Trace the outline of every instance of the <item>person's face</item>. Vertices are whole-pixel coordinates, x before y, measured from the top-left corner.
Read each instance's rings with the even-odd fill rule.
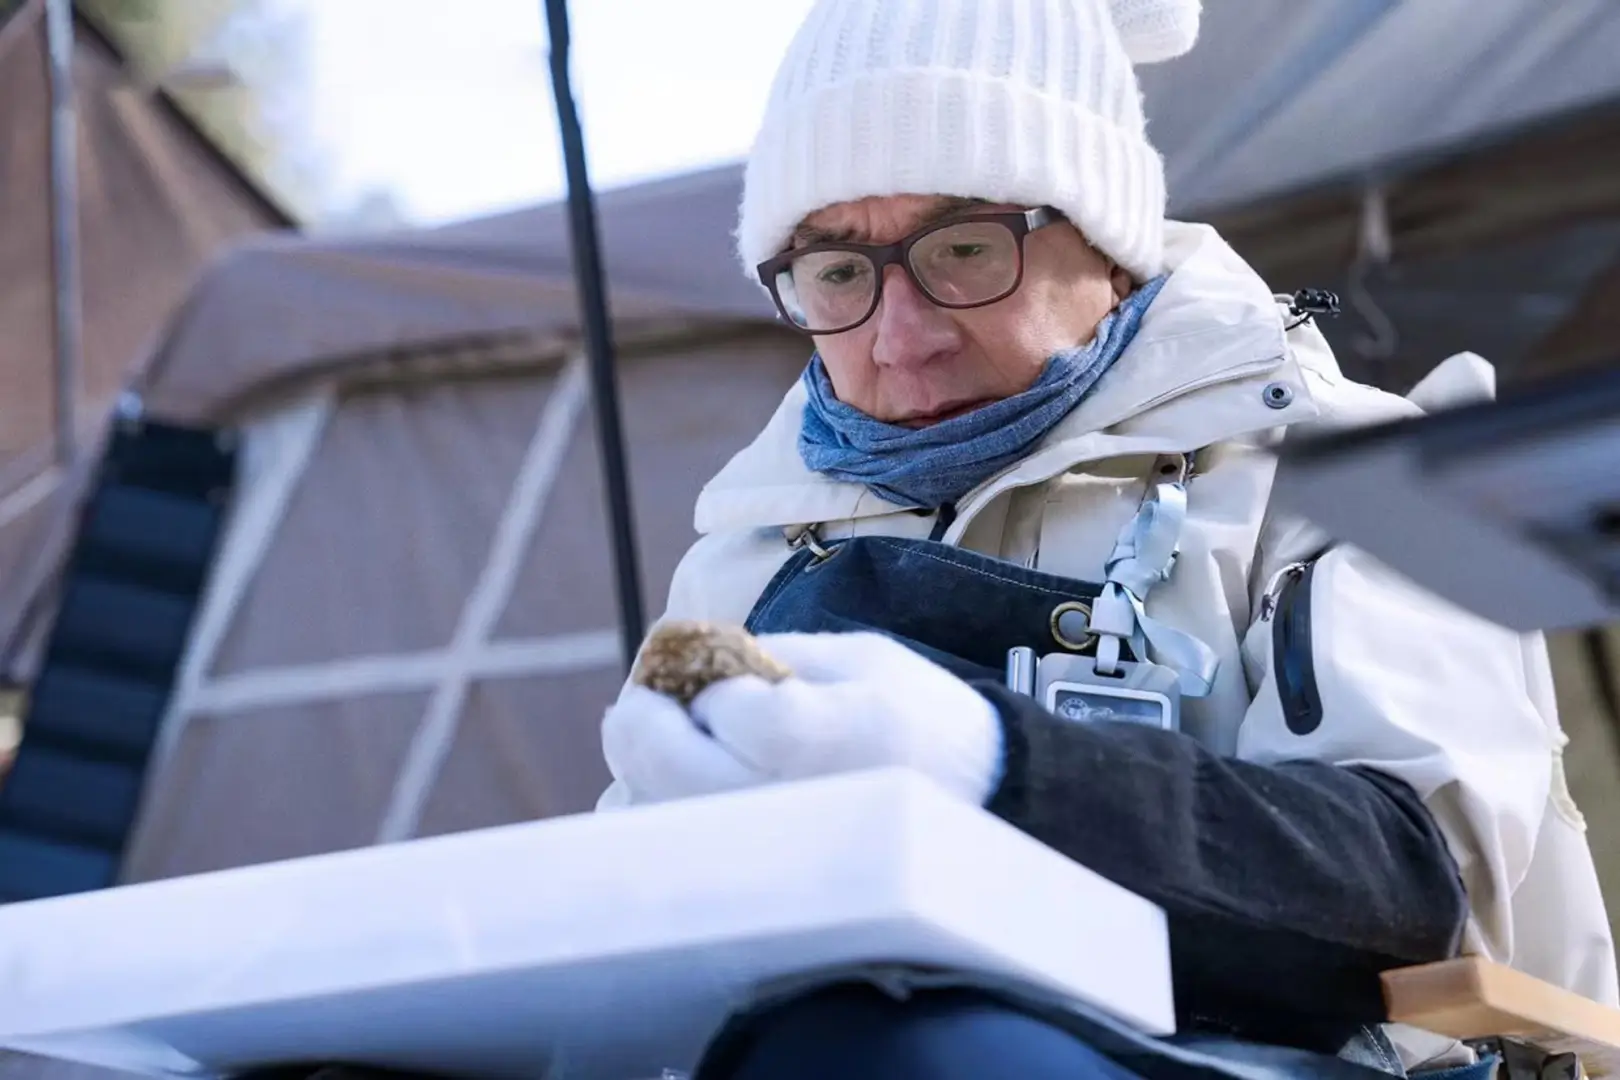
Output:
[[[1132,290],[1131,276],[1089,245],[1076,228],[1061,220],[1029,233],[1023,241],[1023,279],[1014,293],[989,305],[967,309],[940,308],[921,293],[898,265],[884,268],[879,306],[865,323],[841,333],[814,337],[838,400],[877,419],[908,427],[924,427],[1029,389],[1053,353],[1089,342],[1101,320]],[[1022,207],[921,195],[897,195],[836,204],[809,215],[795,232],[794,247],[827,240],[876,244],[891,243],[934,221],[972,212],[1026,209]]]

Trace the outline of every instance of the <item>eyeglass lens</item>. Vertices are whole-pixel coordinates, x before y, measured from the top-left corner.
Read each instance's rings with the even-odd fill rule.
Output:
[[[909,251],[908,264],[916,283],[929,299],[944,306],[965,307],[996,301],[1012,291],[1020,271],[1020,246],[1013,231],[1000,223],[971,221],[944,225],[920,237]],[[865,319],[872,310],[881,278],[869,257],[856,251],[835,249],[806,252],[776,274],[776,289],[789,316],[806,331],[830,333],[849,328]]]

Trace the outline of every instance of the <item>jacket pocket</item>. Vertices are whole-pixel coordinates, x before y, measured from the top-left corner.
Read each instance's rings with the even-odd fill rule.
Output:
[[[1316,676],[1311,625],[1312,591],[1316,562],[1312,560],[1286,568],[1267,607],[1267,617],[1272,623],[1272,663],[1283,719],[1290,732],[1301,737],[1314,732],[1321,723],[1323,712]]]

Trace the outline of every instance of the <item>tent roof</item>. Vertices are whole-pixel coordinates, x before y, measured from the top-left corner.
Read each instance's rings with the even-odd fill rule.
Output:
[[[443,227],[354,237],[305,238],[265,237],[248,242],[217,262],[200,281],[149,366],[142,388],[148,408],[167,417],[190,420],[212,416],[257,388],[391,350],[436,348],[450,342],[516,335],[574,335],[578,323],[566,205],[556,203]],[[602,251],[615,322],[689,317],[715,321],[771,320],[774,312],[763,291],[743,278],[731,253],[729,223],[738,194],[735,169],[723,169],[603,194],[597,200]]]
[[[1468,0],[1337,0],[1330,4],[1302,4],[1288,0],[1208,0],[1201,44],[1183,59],[1141,71],[1152,136],[1168,161],[1169,183],[1177,213],[1202,213],[1329,181],[1410,167],[1412,159],[1444,151],[1620,95],[1620,6],[1609,0],[1493,0],[1487,5]]]

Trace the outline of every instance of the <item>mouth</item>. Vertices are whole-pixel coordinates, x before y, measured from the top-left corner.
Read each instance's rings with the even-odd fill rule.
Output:
[[[935,410],[910,412],[890,421],[897,426],[916,428],[928,426],[963,415],[992,403],[992,399],[973,399],[963,401],[951,402]]]

